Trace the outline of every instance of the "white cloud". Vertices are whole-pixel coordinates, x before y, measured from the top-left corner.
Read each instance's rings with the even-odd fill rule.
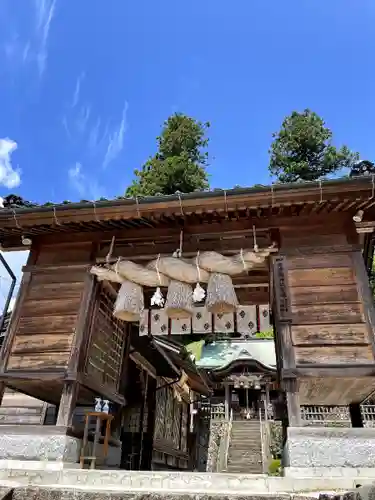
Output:
[[[48,55],[48,39],[52,20],[54,16],[56,5],[56,0],[34,0],[36,12],[36,33],[38,42],[37,55],[37,62],[40,75],[44,72]]]
[[[75,166],[70,168],[68,171],[68,175],[71,183],[81,196],[84,196],[86,190],[85,183],[86,185],[86,180],[85,176],[82,172],[82,167],[81,163],[77,162],[76,162]]]
[[[114,160],[115,160],[122,150],[124,145],[124,139],[127,126],[126,117],[128,108],[128,104],[126,101],[122,113],[122,118],[120,122],[114,129],[110,135],[106,152],[103,163],[103,168],[105,168]]]
[[[78,193],[81,197],[86,199],[93,200],[97,200],[101,197],[106,197],[105,191],[103,187],[99,185],[98,181],[96,179],[87,177],[87,176],[83,171],[82,165],[80,162],[76,162],[75,166],[71,167],[68,172],[69,179],[73,187]]]
[[[78,78],[76,84],[74,93],[71,107],[74,108],[76,107],[79,101],[80,91],[82,82],[85,76],[85,75],[84,71]]]
[[[88,104],[88,106],[83,106],[81,109],[76,122],[76,126],[79,133],[82,134],[85,132],[90,116],[91,112],[91,108]]]
[[[17,149],[17,143],[9,138],[0,139],[0,184],[10,189],[19,186],[21,182],[20,171],[13,169],[11,161],[11,156],[13,152]]]
[[[22,268],[26,263],[29,253],[28,251],[16,251],[14,252],[3,252],[3,256],[11,269],[15,275],[17,280],[16,285],[11,304],[13,307],[18,292],[22,276]],[[11,285],[11,278],[2,264],[0,262],[0,316],[8,293]]]

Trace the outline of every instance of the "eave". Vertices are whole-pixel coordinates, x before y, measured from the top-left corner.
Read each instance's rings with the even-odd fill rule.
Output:
[[[129,199],[28,208],[4,209],[0,211],[0,241],[4,249],[20,248],[21,235],[42,237],[48,235],[68,236],[73,233],[92,233],[103,231],[111,235],[115,232],[175,228],[191,225],[218,223],[229,220],[246,220],[248,224],[257,222],[266,224],[272,218],[300,216],[315,216],[338,212],[346,212],[353,214],[360,209],[368,212],[375,205],[373,177],[358,177],[360,178],[341,179],[307,183],[299,183],[251,188],[244,188],[138,199]]]

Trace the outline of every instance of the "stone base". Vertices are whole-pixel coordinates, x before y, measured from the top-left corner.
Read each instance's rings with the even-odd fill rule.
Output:
[[[81,448],[81,440],[77,438],[71,437],[66,435],[66,429],[50,426],[39,427],[23,426],[3,426],[0,435],[0,461],[6,460],[48,462],[63,462],[73,464],[78,462]]]
[[[345,478],[349,477],[358,479],[358,483],[361,483],[360,479],[363,478],[367,480],[371,478],[375,481],[375,468],[329,467],[317,467],[313,468],[301,467],[284,467],[284,477],[293,478]]]
[[[355,488],[358,483],[362,485],[371,484],[373,480],[368,478],[354,479],[349,476],[337,478],[307,478],[273,477],[262,475],[218,473],[200,473],[169,471],[153,471],[97,470],[79,469],[45,470],[13,469],[0,469],[0,485],[6,485],[41,488],[69,489],[100,492],[104,497],[96,497],[108,499],[109,492],[120,491],[126,493],[128,500],[136,499],[136,494],[146,495],[145,500],[150,500],[159,493],[166,500],[173,500],[177,497],[182,500],[191,496],[191,500],[198,500],[198,494],[204,500],[214,499],[221,496],[222,500],[228,500],[228,496],[234,496],[235,500],[242,498],[256,497],[263,494],[277,494],[311,492],[324,492],[345,491]],[[59,498],[58,496],[50,495],[42,498]],[[34,498],[30,493],[29,499]],[[35,496],[39,500],[43,497]],[[71,498],[66,495],[65,500]]]
[[[310,472],[316,469],[321,469],[325,468],[329,469],[352,468],[356,469],[371,468],[375,467],[375,428],[358,428],[294,427],[289,427],[287,431],[287,440],[285,448],[285,466],[302,471],[302,468],[306,470],[304,477],[317,477]]]

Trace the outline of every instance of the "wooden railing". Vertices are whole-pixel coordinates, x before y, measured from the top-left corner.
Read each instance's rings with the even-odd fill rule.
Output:
[[[364,427],[371,428],[371,427],[375,427],[375,405],[369,404],[365,404],[361,406],[362,414],[362,416]]]
[[[218,403],[216,404],[212,404],[211,407],[211,419],[214,420],[224,420],[225,418],[225,408],[224,403]]]
[[[306,426],[327,426],[350,427],[351,425],[349,410],[347,406],[338,407],[320,406],[302,406],[301,411],[303,424]]]
[[[302,420],[304,425],[309,426],[343,427],[351,427],[351,422],[349,410],[347,406],[328,407],[322,406],[301,406]],[[375,405],[367,404],[363,404],[361,407],[362,418],[364,427],[375,427]]]

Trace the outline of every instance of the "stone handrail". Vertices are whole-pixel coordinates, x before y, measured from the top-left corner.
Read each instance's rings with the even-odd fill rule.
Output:
[[[226,471],[227,467],[230,442],[232,425],[233,417],[233,410],[231,410],[230,416],[229,420],[225,421],[225,423],[220,441],[219,450],[219,454],[217,462],[217,466],[216,468],[217,472],[221,472]]]

